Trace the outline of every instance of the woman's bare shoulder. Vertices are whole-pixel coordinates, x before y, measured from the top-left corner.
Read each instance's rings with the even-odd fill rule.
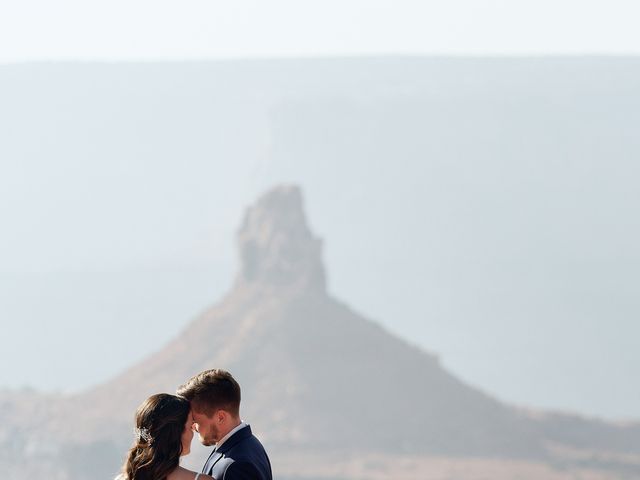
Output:
[[[196,473],[185,468],[180,466],[179,466],[174,470],[167,476],[167,480],[194,480]]]
[[[198,473],[179,466],[172,472],[168,475],[167,480],[194,480],[197,474]],[[201,473],[197,480],[216,480],[212,477]]]

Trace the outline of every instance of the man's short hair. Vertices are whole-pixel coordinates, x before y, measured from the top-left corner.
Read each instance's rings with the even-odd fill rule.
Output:
[[[183,385],[179,387],[176,393],[180,396],[185,398],[189,401],[196,412],[206,414],[209,418],[218,410],[224,410],[237,417],[239,416],[239,410],[241,398],[241,390],[239,385],[230,373],[221,369],[210,369],[202,372],[194,376]]]

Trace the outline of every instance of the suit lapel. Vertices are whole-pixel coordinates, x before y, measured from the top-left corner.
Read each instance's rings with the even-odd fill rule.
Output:
[[[204,465],[202,471],[202,473],[207,474],[209,474],[215,463],[223,456],[218,453],[216,448],[214,448]],[[212,463],[212,461],[217,454],[217,458]]]

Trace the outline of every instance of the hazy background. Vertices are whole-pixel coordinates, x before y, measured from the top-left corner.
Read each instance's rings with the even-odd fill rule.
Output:
[[[615,419],[640,417],[639,294],[638,158],[640,35],[635,27],[639,6],[627,2],[487,2],[456,2],[441,5],[427,2],[182,2],[179,7],[170,3],[25,2],[1,5],[0,33],[0,212],[3,232],[0,247],[0,387],[74,392],[105,380],[161,346],[229,287],[236,267],[233,236],[245,207],[262,191],[284,181],[302,185],[312,229],[324,238],[330,292],[397,334],[439,355],[450,371],[503,400],[522,405],[556,408]],[[624,57],[539,58],[564,54],[628,54]],[[272,57],[319,57],[325,60],[278,60]],[[159,60],[219,60],[158,64]],[[441,55],[430,59],[402,58],[406,55]],[[534,58],[479,58],[507,54]],[[445,55],[476,56],[448,60]]]

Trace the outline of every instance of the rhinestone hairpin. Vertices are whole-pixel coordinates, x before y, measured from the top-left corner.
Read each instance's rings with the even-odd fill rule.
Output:
[[[143,427],[144,428],[140,428],[136,427],[135,429],[134,427],[134,434],[136,438],[138,441],[143,440],[147,443],[151,443],[153,439],[148,429]]]

